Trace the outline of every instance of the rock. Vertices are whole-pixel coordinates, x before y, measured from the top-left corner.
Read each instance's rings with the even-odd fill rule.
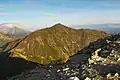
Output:
[[[47,74],[46,77],[50,77],[50,74]]]
[[[90,65],[91,64],[95,62],[94,61],[89,58],[88,60]]]
[[[60,72],[60,70],[57,70],[57,72]]]
[[[117,73],[115,73],[114,77],[119,77],[119,74]]]
[[[65,69],[62,70],[65,71],[69,70],[69,68],[65,68]]]
[[[106,40],[107,43],[110,43],[112,41]]]
[[[95,56],[98,56],[98,54],[101,50],[101,48],[97,49],[95,52]]]
[[[113,43],[120,44],[120,41],[113,41],[115,42]]]
[[[92,80],[88,77],[87,77],[83,80]]]
[[[113,57],[114,57],[114,54],[111,54],[108,56]]]
[[[67,80],[81,80],[79,78],[75,76],[76,77],[71,77]]]
[[[117,73],[116,72],[113,78],[115,80],[119,80],[119,74]]]
[[[70,75],[74,76],[80,74],[78,73],[80,72],[75,72]]]
[[[112,50],[111,53],[114,54],[115,50]]]
[[[120,59],[119,57],[117,61],[119,61],[120,63]]]
[[[67,76],[70,76],[70,73],[66,73]]]
[[[102,61],[103,59],[104,58],[98,57],[97,56],[96,61]]]
[[[106,77],[109,79],[111,77],[111,73],[109,73],[109,75],[108,73]]]

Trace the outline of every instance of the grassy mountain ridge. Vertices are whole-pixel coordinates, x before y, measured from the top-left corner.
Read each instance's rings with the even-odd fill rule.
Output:
[[[17,57],[25,59],[29,61],[31,61],[43,64],[49,63],[53,61],[60,60],[61,63],[66,62],[69,58],[69,56],[71,56],[77,52],[79,50],[86,46],[91,42],[104,37],[109,36],[109,34],[105,33],[105,32],[93,30],[83,29],[78,29],[80,30],[70,28],[70,27],[65,26],[61,24],[57,24],[49,28],[41,29],[43,30],[38,30],[32,33],[26,37],[22,40],[21,41],[18,45],[9,51],[11,57]]]

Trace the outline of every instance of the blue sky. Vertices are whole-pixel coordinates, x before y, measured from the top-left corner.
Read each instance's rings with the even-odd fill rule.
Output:
[[[68,25],[78,25],[91,24],[95,24],[112,23],[120,23],[120,0],[0,0],[0,23],[17,23],[21,24],[25,26],[24,28],[32,30],[45,27],[50,26],[56,23],[62,23]]]

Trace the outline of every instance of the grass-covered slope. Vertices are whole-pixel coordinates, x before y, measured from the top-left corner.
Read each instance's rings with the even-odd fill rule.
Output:
[[[0,46],[1,46],[8,42],[12,40],[13,39],[8,36],[8,35],[1,33],[0,34]]]
[[[57,24],[53,26],[52,27],[39,30],[36,31],[32,33],[26,37],[22,40],[21,41],[16,47],[9,51],[12,54],[9,56],[13,57],[17,57],[25,59],[29,61],[31,61],[43,64],[50,63],[51,61],[60,60],[61,63],[66,62],[69,58],[69,56],[71,56],[76,53],[76,52],[89,44],[89,43],[98,39],[101,38],[108,36],[110,34],[105,33],[105,32],[93,30],[83,29],[78,30],[70,28],[70,27],[65,26],[61,24]]]

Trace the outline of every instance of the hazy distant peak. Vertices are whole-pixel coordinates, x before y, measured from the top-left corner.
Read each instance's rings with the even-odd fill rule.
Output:
[[[23,37],[29,34],[29,31],[25,30],[19,27],[23,27],[21,25],[14,23],[2,23],[4,24],[0,24],[0,32],[1,32],[10,36],[18,36],[16,37],[20,36],[18,37]]]

